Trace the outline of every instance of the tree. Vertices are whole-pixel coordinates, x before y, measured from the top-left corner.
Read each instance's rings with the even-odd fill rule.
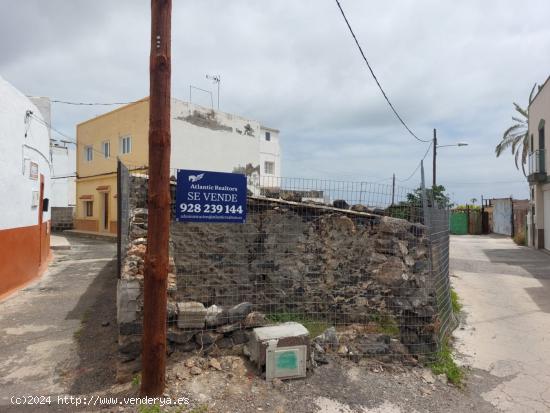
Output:
[[[429,206],[432,206],[432,198],[436,201],[437,205],[441,207],[452,207],[449,196],[445,192],[445,187],[441,185],[437,185],[433,188],[426,188],[427,201]],[[422,190],[420,186],[412,193],[407,193],[407,200],[409,204],[416,205],[422,205]]]
[[[511,148],[511,151],[514,156],[516,168],[519,169],[518,161],[521,153],[521,166],[523,174],[526,176],[525,168],[529,147],[528,124],[528,109],[524,109],[514,102],[513,103],[514,107],[519,116],[512,116],[512,118],[516,123],[509,127],[504,133],[501,142],[496,146],[495,151],[497,158],[508,148]],[[529,104],[531,103],[535,93],[536,83],[533,87],[529,96]]]
[[[473,198],[469,200],[471,201],[470,202],[474,205],[476,204],[477,200],[477,198]]]

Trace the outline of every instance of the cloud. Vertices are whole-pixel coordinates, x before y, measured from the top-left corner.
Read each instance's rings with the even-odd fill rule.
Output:
[[[221,74],[221,110],[257,119],[282,131],[284,175],[356,180],[389,177],[395,172],[400,179],[409,176],[427,149],[408,135],[390,111],[367,70],[333,1],[238,1],[206,0],[199,2],[173,2],[172,39],[172,90],[174,96],[187,100],[190,84],[216,92],[204,74]],[[540,0],[526,3],[470,0],[454,2],[402,0],[398,2],[342,0],[342,5],[378,77],[398,111],[419,136],[430,139],[435,126],[442,145],[464,140],[471,144],[465,148],[441,148],[438,161],[438,181],[447,186],[459,202],[482,195],[527,197],[528,188],[509,155],[496,159],[493,150],[511,119],[513,100],[525,105],[532,84],[544,81],[549,74],[550,56],[547,52],[550,35],[546,17],[550,14],[550,3]],[[0,64],[0,73],[25,93],[79,101],[129,101],[148,95],[148,64],[150,33],[149,1],[29,1],[14,3],[3,0],[0,34],[4,40]],[[54,125],[74,137],[76,123],[108,110],[104,107],[53,106]],[[209,106],[210,96],[197,93],[193,99]],[[415,186],[418,182],[418,174],[405,184]],[[426,177],[431,180],[431,167],[426,167]]]

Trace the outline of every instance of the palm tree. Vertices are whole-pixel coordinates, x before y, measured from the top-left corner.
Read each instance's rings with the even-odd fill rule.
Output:
[[[525,166],[529,148],[528,123],[528,110],[524,109],[514,102],[513,104],[520,117],[516,116],[512,116],[512,118],[516,123],[509,127],[504,133],[501,142],[496,146],[495,151],[497,157],[499,157],[509,146],[513,155],[515,155],[515,164],[517,169],[519,169],[518,161],[521,153],[521,165],[523,173],[526,177]],[[536,87],[536,83],[533,87],[529,96],[529,105],[532,101]]]

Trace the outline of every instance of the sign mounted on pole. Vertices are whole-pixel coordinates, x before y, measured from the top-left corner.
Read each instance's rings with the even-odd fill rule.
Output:
[[[178,170],[177,177],[176,200],[176,221],[185,222],[195,222],[244,223],[246,219],[247,185],[246,176],[242,174],[189,170]]]

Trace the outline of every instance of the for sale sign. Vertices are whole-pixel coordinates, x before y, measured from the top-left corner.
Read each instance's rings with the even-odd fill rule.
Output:
[[[241,174],[188,170],[178,170],[177,177],[176,202],[176,220],[184,222],[212,222],[235,223],[244,223],[246,218],[246,207],[247,187],[246,176]]]

